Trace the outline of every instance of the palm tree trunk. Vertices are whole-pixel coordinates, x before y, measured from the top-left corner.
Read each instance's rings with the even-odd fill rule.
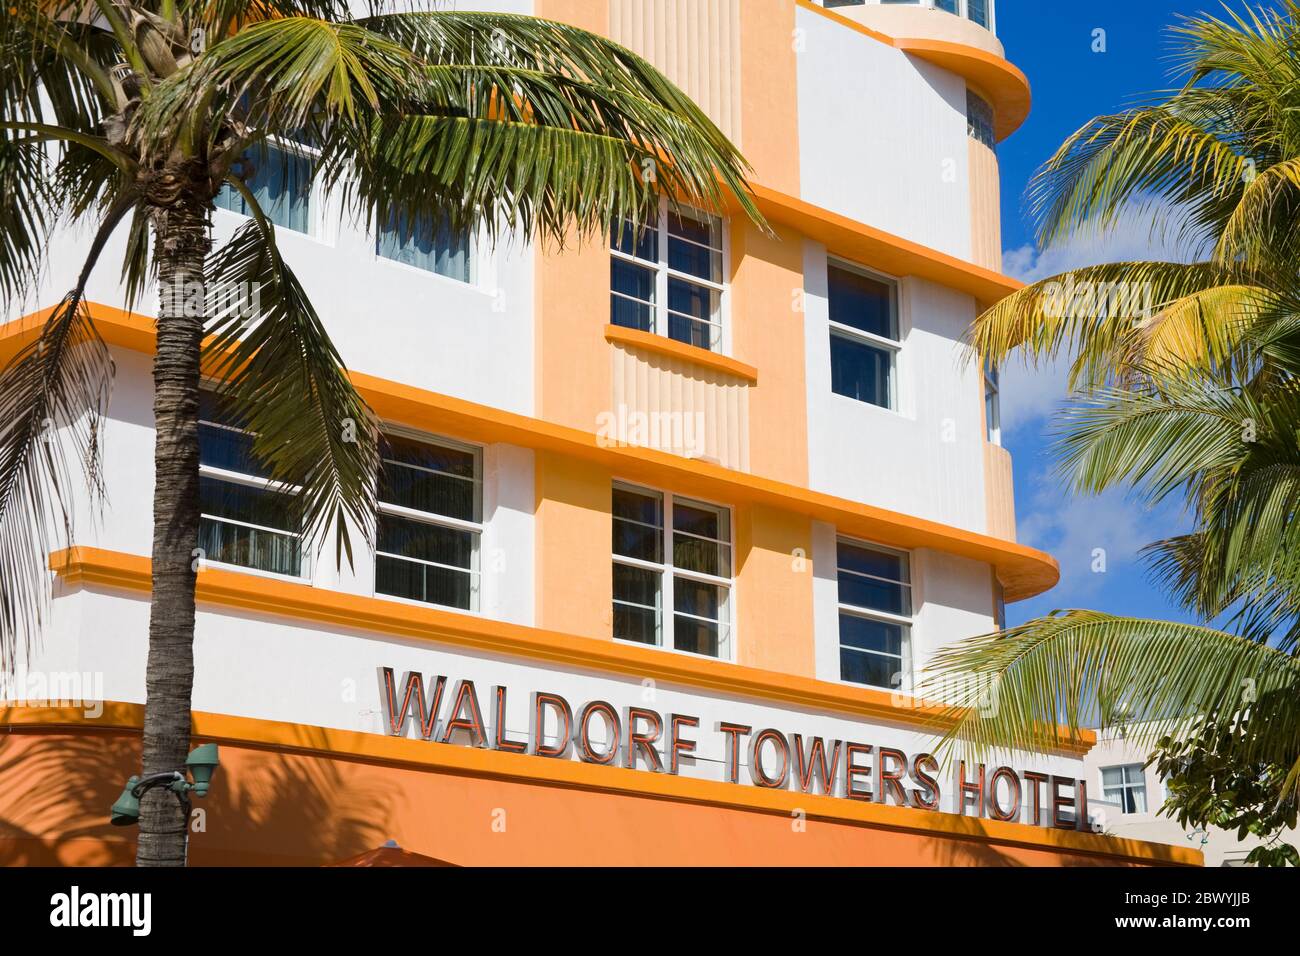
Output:
[[[190,745],[196,570],[194,553],[199,533],[199,412],[200,352],[205,316],[202,291],[204,264],[210,249],[209,201],[201,189],[184,185],[174,201],[152,209],[152,221],[161,298],[157,321],[157,346],[154,366],[155,468],[152,557],[152,598],[146,678],[146,702],[143,739],[143,770],[145,774],[183,769]],[[149,791],[141,801],[137,866],[185,866],[188,817],[176,795],[162,787]]]

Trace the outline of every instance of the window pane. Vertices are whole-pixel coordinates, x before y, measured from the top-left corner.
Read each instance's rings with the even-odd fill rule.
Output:
[[[719,305],[719,293],[715,290],[674,278],[670,278],[668,284],[669,311],[705,322],[710,322],[715,318]]]
[[[717,283],[722,281],[722,270],[720,232],[720,224],[715,220],[705,223],[690,217],[679,218],[671,213],[668,218],[669,227],[668,260],[669,268]]]
[[[842,571],[838,574],[839,602],[857,607],[866,608],[903,616],[911,615],[910,589],[905,586],[863,577]]]
[[[716,249],[721,248],[721,220],[713,216],[696,216],[684,211],[670,211],[667,216],[669,237],[678,237],[700,245]]]
[[[200,509],[206,515],[270,528],[296,535],[299,530],[293,495],[208,477],[200,477]]]
[[[832,321],[887,338],[897,339],[893,310],[893,287],[887,283],[856,272],[830,265],[828,269],[829,316]]]
[[[393,436],[384,436],[382,449],[384,459],[378,492],[379,501],[466,521],[479,521],[479,484],[476,477],[477,455],[472,451],[413,441]]]
[[[996,149],[996,139],[994,125],[994,114],[992,108],[987,102],[973,92],[967,91],[967,100],[968,135],[972,138],[991,149]]]
[[[715,327],[720,307],[720,295],[717,290],[693,284],[677,278],[669,278],[668,283],[669,337],[698,347],[710,349],[714,347],[716,336]]]
[[[662,608],[661,593],[662,576],[659,572],[637,568],[615,563],[613,567],[614,619],[614,634],[616,638],[650,644],[659,644],[659,622]]]
[[[613,596],[616,601],[644,606],[653,609],[661,607],[660,591],[661,573],[657,571],[635,567],[616,562],[613,566]]]
[[[892,358],[885,350],[832,333],[830,342],[831,352],[832,390],[837,394],[886,408],[890,407]]]
[[[382,514],[378,516],[376,543],[377,550],[395,556],[417,559],[469,570],[472,566],[476,533]]]
[[[677,616],[674,623],[674,646],[676,650],[714,657],[718,657],[723,640],[723,627],[718,624]]]
[[[376,555],[376,593],[406,598],[466,610],[472,608],[474,575],[470,572],[432,566],[385,555]]]
[[[296,576],[301,573],[301,553],[298,535],[250,528],[203,516],[200,521],[198,546],[208,560],[275,573]]]
[[[611,231],[611,246],[621,252],[651,262],[658,263],[658,229],[657,225],[643,226],[625,220]]]
[[[1137,813],[1147,813],[1147,807],[1146,792],[1144,784],[1132,787],[1127,791],[1129,800],[1128,801],[1131,808],[1126,812]]]
[[[935,0],[935,7],[940,10],[955,14],[959,13],[959,0]]]
[[[673,563],[675,567],[685,570],[722,577],[731,577],[731,549],[729,544],[678,534],[674,534]]]
[[[616,258],[611,258],[611,290],[615,294],[611,294],[611,324],[622,327],[639,329],[643,331],[654,331],[654,271]]]
[[[967,0],[967,8],[968,16],[971,20],[980,25],[987,28],[989,25],[987,0]]]
[[[614,637],[621,640],[633,641],[650,645],[659,645],[657,614],[652,610],[615,604],[613,617]]]
[[[708,584],[677,576],[673,585],[674,611],[715,621],[722,619],[727,595],[727,588],[716,585]]]
[[[621,295],[646,302],[653,302],[655,297],[654,270],[621,259],[611,258],[611,289]]]
[[[613,492],[613,553],[656,563],[663,563],[663,505],[661,496],[616,487]]]
[[[720,337],[718,327],[710,323],[674,313],[668,315],[668,338],[702,349],[713,351],[719,347]]]
[[[854,648],[894,656],[901,660],[906,628],[901,625],[883,622],[841,612],[839,616],[840,628],[840,644]]]
[[[311,160],[304,156],[272,146],[251,150],[243,155],[244,170],[252,169],[252,174],[244,181],[266,217],[274,224],[300,232],[307,232],[309,224],[309,197],[312,168]],[[226,183],[213,200],[217,206],[245,215],[251,215],[251,211],[238,191]]]
[[[252,454],[253,436],[218,425],[202,422],[199,426],[200,460],[202,465],[264,478],[269,476],[269,471]]]
[[[901,684],[901,670],[900,663],[894,659],[861,652],[842,647],[840,652],[841,664],[841,679],[855,683],[880,687],[894,687]]]
[[[465,282],[470,282],[470,238],[468,233],[453,231],[445,220],[435,226],[431,217],[423,216],[412,221],[409,216],[393,216],[377,236],[377,252],[380,256]]]
[[[837,545],[837,564],[840,569],[905,583],[909,583],[907,556],[862,546],[841,540]]]

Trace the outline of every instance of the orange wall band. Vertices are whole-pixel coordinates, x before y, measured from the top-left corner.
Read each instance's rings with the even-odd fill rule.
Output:
[[[779,481],[642,447],[610,446],[594,434],[355,372],[350,377],[379,418],[440,434],[481,442],[502,442],[597,463],[619,476],[711,500],[767,507],[835,524],[842,533],[905,549],[930,548],[994,566],[1009,603],[1048,591],[1059,579],[1059,565],[1050,555],[1017,543],[864,504]],[[147,352],[153,351],[153,322],[149,318],[98,304],[89,304],[98,332],[108,343]],[[8,357],[20,345],[35,338],[48,309],[0,327],[0,360]]]
[[[715,660],[488,619],[464,613],[351,594],[217,568],[205,568],[199,571],[196,595],[201,603],[235,608],[461,646],[581,668],[635,676],[858,717],[939,733],[953,726],[943,707],[914,705],[910,699],[897,701],[886,691],[829,682]],[[69,587],[97,585],[148,593],[151,587],[149,558],[100,549],[76,547],[51,554],[50,565]],[[1096,735],[1086,729],[1073,741],[1062,727],[1056,751],[1081,756],[1095,745]]]
[[[194,737],[226,744],[276,751],[324,755],[347,761],[409,767],[441,773],[526,781],[532,785],[564,787],[703,805],[723,806],[786,816],[801,810],[808,818],[929,836],[941,835],[979,842],[1091,856],[1112,862],[1202,866],[1202,855],[1193,849],[1105,836],[817,795],[755,787],[469,747],[197,711],[191,716]],[[143,724],[143,705],[106,701],[100,718],[87,718],[82,707],[0,707],[0,728],[11,733],[67,731],[86,733],[136,732]]]

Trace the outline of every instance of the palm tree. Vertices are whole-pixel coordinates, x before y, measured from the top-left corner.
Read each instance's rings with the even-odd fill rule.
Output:
[[[1300,108],[1300,2],[1284,0],[1279,9],[1190,19],[1178,26],[1183,86],[1150,105],[1092,120],[1067,140],[1030,185],[1043,245],[1076,230],[1110,226],[1139,209],[1204,256],[1194,263],[1124,262],[1082,269],[1028,286],[979,317],[971,333],[973,347],[994,365],[1018,350],[1034,362],[1070,352],[1072,399],[1058,420],[1062,480],[1078,494],[1125,486],[1150,503],[1182,497],[1193,520],[1192,532],[1154,543],[1145,550],[1153,575],[1201,624],[1143,620],[1086,610],[1060,611],[1001,633],[976,637],[945,649],[933,663],[932,686],[955,686],[959,674],[997,682],[997,706],[963,713],[952,735],[974,749],[1042,748],[1062,723],[1074,737],[1083,725],[1125,726],[1130,738],[1158,750],[1169,773],[1197,776],[1189,760],[1274,770],[1273,797],[1294,809],[1300,793],[1300,374]],[[1199,777],[1205,786],[1226,797],[1227,777]],[[973,703],[973,695],[958,695],[954,708]],[[1195,811],[1205,820],[1211,800]]]
[[[278,250],[274,231],[247,185],[249,163],[268,162],[268,138],[292,136],[319,150],[312,177],[369,226],[422,220],[554,238],[598,233],[619,217],[642,218],[665,193],[671,200],[718,208],[731,196],[757,222],[739,153],[697,107],[648,63],[608,40],[566,25],[527,17],[454,12],[397,12],[374,0],[366,16],[353,16],[346,0],[7,0],[0,9],[0,286],[9,303],[27,296],[45,263],[51,229],[65,221],[93,223],[94,238],[75,285],[52,312],[38,337],[0,371],[0,662],[7,669],[36,633],[48,588],[44,565],[55,535],[68,536],[74,472],[83,470],[92,492],[100,492],[97,438],[113,368],[83,300],[87,280],[115,229],[129,230],[122,276],[130,303],[155,282],[161,292],[153,382],[156,436],[151,605],[143,759],[145,774],[179,768],[189,749],[196,569],[192,562],[199,531],[198,430],[200,366],[221,378],[220,399],[255,434],[254,451],[278,486],[293,485],[305,532],[333,535],[340,557],[351,555],[348,525],[371,531],[378,455],[373,416],[352,386],[311,301]],[[157,790],[141,806],[138,864],[183,865],[186,823],[177,801]],[[250,328],[238,314],[210,314],[183,294],[197,283],[258,289],[262,311]],[[209,217],[223,184],[240,193],[253,216],[219,251],[210,249]],[[63,444],[42,441],[51,425],[66,439]]]

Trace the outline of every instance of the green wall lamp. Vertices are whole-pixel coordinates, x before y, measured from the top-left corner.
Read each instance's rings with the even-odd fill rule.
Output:
[[[199,797],[204,797],[208,794],[212,778],[219,765],[219,753],[217,744],[209,743],[195,748],[187,757],[185,766],[193,782],[188,781],[185,773],[179,770],[162,772],[148,775],[142,778],[134,775],[129,778],[123,791],[111,809],[110,822],[117,826],[130,826],[138,823],[140,808],[140,800],[144,793],[157,787],[164,787],[175,793],[188,812],[190,792]]]

